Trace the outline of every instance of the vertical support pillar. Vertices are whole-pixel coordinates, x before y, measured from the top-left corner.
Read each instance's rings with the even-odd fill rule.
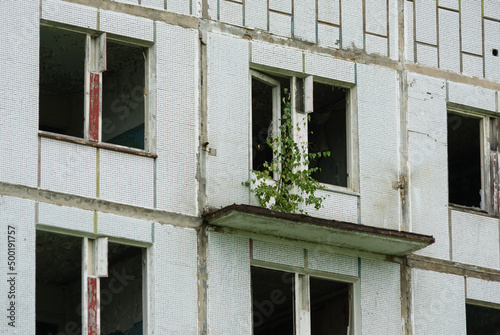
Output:
[[[100,103],[101,87],[100,83],[101,77],[99,73],[91,72],[90,75],[90,85],[89,92],[90,96],[89,113],[89,120],[88,139],[92,142],[99,142],[100,129],[99,125],[100,115]]]
[[[295,319],[296,333],[303,335],[311,335],[310,307],[309,290],[309,275],[295,273],[295,290],[296,294],[295,307]]]

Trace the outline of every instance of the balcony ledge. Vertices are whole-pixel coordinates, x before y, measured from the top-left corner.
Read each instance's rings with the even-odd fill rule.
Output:
[[[252,233],[270,235],[278,237],[362,251],[393,256],[402,256],[410,254],[435,242],[434,237],[425,235],[368,226],[332,220],[327,220],[299,214],[292,214],[279,212],[255,206],[235,204],[204,214],[204,222],[210,226],[228,228]]]

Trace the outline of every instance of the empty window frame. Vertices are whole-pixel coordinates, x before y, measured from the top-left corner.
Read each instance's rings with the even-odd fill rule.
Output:
[[[276,335],[287,334],[344,335],[353,333],[351,296],[352,284],[323,278],[313,277],[308,275],[251,266],[252,292],[253,328],[253,335],[266,335],[271,334]]]
[[[311,159],[309,163],[309,168],[320,168],[311,176],[318,181],[326,184],[347,187],[349,184],[347,138],[348,140],[348,113],[347,106],[348,90],[344,88],[318,82],[314,82],[313,87],[313,113],[309,114],[310,119],[308,125],[308,139],[309,153],[330,152],[330,156]]]
[[[146,327],[143,323],[146,308],[143,305],[143,298],[145,271],[144,263],[145,249],[111,242],[107,243],[107,239],[89,239],[41,231],[37,231],[36,238],[36,334],[46,335],[65,334],[101,334],[105,335],[136,334],[146,334]]]
[[[496,335],[500,333],[500,308],[494,308],[488,307],[467,303],[466,306],[466,315],[467,335]]]
[[[41,25],[40,67],[39,130],[86,139],[92,142],[105,142],[140,149],[148,149],[146,120],[147,116],[146,105],[148,51],[147,47],[125,43],[119,40],[108,39],[105,33],[96,35],[45,26]]]
[[[460,205],[484,210],[494,215],[498,215],[498,119],[484,115],[463,113],[459,111],[449,110],[447,116],[448,175],[449,202],[456,205]]]

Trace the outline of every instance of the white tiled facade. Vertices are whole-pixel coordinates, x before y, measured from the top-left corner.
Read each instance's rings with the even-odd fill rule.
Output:
[[[253,334],[251,268],[255,265],[350,283],[353,319],[349,334],[467,334],[466,303],[500,307],[500,242],[498,212],[449,204],[447,113],[450,109],[490,121],[482,124],[482,158],[498,152],[498,135],[500,76],[500,0],[323,0],[311,1],[283,0],[256,1],[232,0],[38,0],[26,1],[0,0],[0,148],[0,235],[6,242],[11,231],[16,230],[16,275],[7,266],[8,244],[0,243],[0,334],[35,334],[38,319],[36,309],[36,231],[93,240],[106,236],[110,242],[142,248],[143,334]],[[255,198],[243,183],[249,179],[252,166],[252,94],[251,70],[277,76],[304,78],[310,76],[349,90],[349,187],[327,187],[321,194],[327,196],[319,212],[308,206],[310,216],[364,226],[434,236],[435,243],[406,257],[395,257],[346,248],[332,248],[274,236],[218,230],[204,222],[204,212],[236,204],[255,204]],[[146,150],[132,150],[116,145],[91,143],[86,139],[70,140],[39,131],[40,25],[84,33],[93,38],[104,31],[109,38],[147,48],[147,65]],[[493,174],[499,181],[498,165],[488,158],[482,162],[482,194],[494,189]],[[15,301],[15,327],[9,323],[7,308]],[[15,276],[15,298],[7,298],[12,286],[7,280]]]

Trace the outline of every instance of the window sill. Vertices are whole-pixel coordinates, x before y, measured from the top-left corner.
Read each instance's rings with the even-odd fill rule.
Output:
[[[337,186],[329,184],[326,184],[320,183],[320,185],[325,187],[323,191],[334,193],[338,193],[355,196],[360,197],[360,193],[358,192],[353,191],[347,188],[341,186]]]
[[[80,138],[59,134],[39,130],[38,135],[41,137],[49,138],[83,145],[110,150],[114,151],[142,156],[146,157],[157,158],[157,154],[152,154],[142,150],[138,149],[129,148],[117,145],[105,143],[101,143],[91,142],[87,140]]]
[[[487,211],[477,208],[460,205],[449,203],[448,207],[452,210],[463,212],[467,213],[480,215],[492,218],[497,218],[499,217],[488,213]]]

